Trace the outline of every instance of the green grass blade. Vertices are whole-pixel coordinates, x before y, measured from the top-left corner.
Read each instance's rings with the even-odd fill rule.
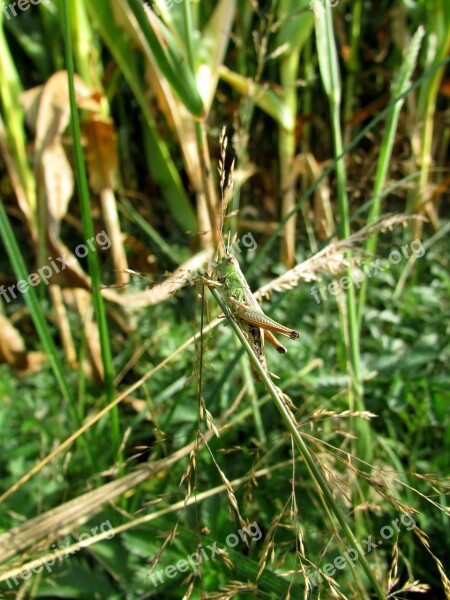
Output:
[[[62,369],[62,365],[39,303],[38,294],[33,286],[29,286],[23,297],[28,307],[40,339],[49,359],[51,365],[67,406],[71,413],[72,418],[79,424],[80,422],[76,408],[76,404],[67,384],[66,377]],[[2,201],[0,198],[0,234],[17,278],[20,281],[26,281],[29,275],[19,247]]]
[[[377,165],[373,195],[375,199],[371,207],[368,217],[367,224],[372,224],[379,218],[381,213],[382,191],[385,184],[392,156],[392,152],[400,114],[404,101],[404,99],[393,105],[387,116],[386,122]],[[423,27],[419,27],[408,48],[403,61],[393,82],[391,92],[393,100],[398,97],[403,95],[410,85],[410,80],[415,68],[424,33]],[[361,326],[367,293],[368,279],[364,279],[360,289],[358,312],[358,318],[359,328]],[[373,234],[367,241],[364,248],[370,256],[375,253],[377,245],[377,234]]]
[[[341,96],[342,96],[338,57],[332,22],[331,8],[327,5],[320,15],[316,17],[317,49],[322,80],[329,101],[334,151],[335,158],[343,155],[344,151],[340,118]],[[348,399],[349,410],[365,411],[364,392],[361,371],[361,365],[359,331],[356,306],[356,296],[354,286],[350,286],[345,289],[345,300],[346,312],[340,311],[340,320],[342,345],[346,350],[347,367],[349,371],[352,384]],[[340,222],[340,236],[342,240],[351,236],[349,203],[346,190],[347,186],[347,180],[344,159],[337,161],[336,167],[337,185],[337,194]],[[352,423],[356,440],[353,444],[353,453],[366,464],[370,464],[373,456],[373,444],[369,422],[358,419],[353,419]],[[357,513],[355,520],[357,534],[360,538],[364,532],[361,515]],[[356,490],[353,497],[353,501],[356,506],[364,498],[360,491]],[[347,251],[344,255],[350,266],[352,256],[351,251]],[[351,269],[348,265],[346,276],[351,278]],[[374,584],[376,591],[382,590]]]
[[[94,231],[87,179],[81,143],[81,137],[77,105],[75,96],[74,79],[75,74],[71,36],[71,4],[73,0],[63,0],[63,7],[65,38],[65,44],[71,114],[71,127],[73,139],[75,167],[85,238],[91,240],[94,236]],[[97,254],[89,251],[87,255],[88,266],[93,288],[93,300],[100,338],[102,360],[104,371],[105,385],[108,402],[112,402],[114,395],[113,379],[114,375],[105,306],[100,290],[102,284]],[[118,450],[121,442],[118,410],[116,406],[111,412],[111,422],[113,437],[113,443]]]

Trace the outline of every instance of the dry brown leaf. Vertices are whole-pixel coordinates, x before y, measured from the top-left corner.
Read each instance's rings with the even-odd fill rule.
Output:
[[[46,229],[49,259],[46,265],[40,265],[40,268],[47,266],[51,271],[51,284],[89,289],[90,281],[73,254],[64,244],[60,238],[60,223],[66,214],[74,187],[73,174],[62,143],[62,135],[69,123],[70,111],[67,71],[60,71],[51,76],[45,85],[26,91],[21,98],[29,126],[36,131],[35,144],[35,171],[38,202],[43,202],[45,197],[47,223]],[[92,90],[85,85],[79,77],[75,75],[74,82],[77,102],[92,111],[99,110],[101,100]],[[56,269],[51,263],[58,257],[64,257],[66,266],[62,269]]]
[[[104,379],[104,373],[99,332],[94,320],[94,313],[91,296],[89,293],[82,289],[75,289],[74,296],[78,311],[82,320],[82,324],[90,358],[90,362],[83,365],[89,377],[94,379],[100,386]]]
[[[0,363],[7,363],[16,371],[19,376],[26,375],[39,370],[46,359],[45,355],[39,352],[28,352],[24,340],[19,332],[6,317],[0,314],[0,329],[2,333],[0,337]]]
[[[95,193],[99,193],[105,188],[116,189],[116,177],[118,166],[117,136],[112,119],[102,116],[104,115],[94,114],[83,123],[83,133],[86,140],[86,156],[90,185]]]
[[[86,368],[98,382],[103,380],[103,368],[99,349],[98,332],[92,321],[91,299],[85,290],[90,289],[90,280],[75,256],[85,256],[87,252],[97,251],[95,244],[79,253],[77,247],[71,251],[60,238],[61,221],[65,218],[74,190],[74,176],[63,145],[63,135],[70,122],[70,104],[67,72],[61,71],[51,76],[44,86],[29,91],[22,97],[30,126],[35,129],[35,170],[38,204],[45,205],[45,233],[48,255],[45,265],[39,265],[38,271],[43,269],[48,274],[45,283],[52,286],[52,299],[61,297],[54,286],[77,288],[75,294],[76,304],[82,318],[88,315],[84,324],[91,362]],[[91,169],[91,179],[96,191],[112,184],[117,165],[116,148],[112,142],[115,138],[111,122],[97,115],[101,108],[102,96],[94,92],[76,75],[74,79],[76,101],[79,107],[94,113],[94,117],[87,121],[87,137],[90,145]],[[74,364],[76,359],[70,333],[70,325],[60,304],[58,323],[62,337],[65,341],[69,361]]]
[[[25,344],[21,335],[4,315],[0,315],[0,329],[2,333],[0,337],[0,362],[5,362],[15,368],[23,369],[26,368],[27,362],[26,354],[27,355]]]
[[[70,118],[70,107],[68,85],[68,79],[66,71],[60,71],[51,76],[42,89],[37,111],[35,149],[35,168],[38,203],[45,195],[48,220],[49,234],[56,239],[59,235],[60,222],[67,212],[68,205],[72,196],[74,183],[72,170],[66,156],[62,142],[62,135],[68,126]],[[93,109],[99,110],[100,106],[93,93],[82,81],[79,77],[75,76],[74,83],[77,102],[84,101],[83,107],[89,106],[89,100]]]

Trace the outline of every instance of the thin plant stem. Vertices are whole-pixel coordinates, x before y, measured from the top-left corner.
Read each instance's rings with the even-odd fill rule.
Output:
[[[260,363],[241,330],[233,318],[226,304],[215,286],[210,286],[209,290],[223,312],[228,318],[231,325],[240,342],[244,347],[251,360],[258,372],[268,392],[272,398],[291,436],[298,451],[304,460],[315,484],[324,498],[326,505],[334,515],[341,527],[350,545],[357,553],[359,562],[375,591],[378,598],[384,600],[386,597],[369,564],[360,545],[347,522],[346,518],[337,504],[330,489],[299,432],[294,419],[282,397],[282,392],[274,384]]]
[[[329,103],[334,152],[335,159],[344,154],[340,117],[341,95],[341,82],[339,72],[339,66],[332,22],[331,9],[328,4],[316,21],[318,55],[322,79]],[[348,340],[347,354],[352,386],[350,400],[350,410],[365,411],[361,373],[360,360],[359,332],[356,309],[355,291],[353,286],[349,286],[345,291],[345,298],[347,329],[344,339]],[[347,239],[351,236],[349,203],[346,191],[346,172],[344,160],[336,160],[337,193],[340,221],[340,239]],[[370,437],[370,429],[368,423],[357,421],[355,424],[358,441],[356,455],[370,463],[372,453],[372,445]],[[347,251],[345,257],[349,265],[351,261],[351,251]],[[351,276],[350,265],[347,269],[347,277]]]
[[[362,9],[363,4],[362,0],[355,0],[352,12],[352,18],[350,38],[350,59],[348,63],[348,75],[346,81],[344,98],[343,117],[345,125],[344,134],[344,144],[346,145],[351,138],[352,127],[351,126],[351,117],[355,101],[355,89],[357,80],[356,76],[359,66],[359,56],[358,51],[360,40],[361,31]]]

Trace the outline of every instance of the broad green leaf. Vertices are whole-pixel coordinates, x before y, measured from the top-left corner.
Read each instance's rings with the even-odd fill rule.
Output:
[[[208,114],[216,91],[219,76],[219,70],[223,62],[230,37],[230,32],[234,19],[236,8],[236,0],[220,0],[202,33],[201,37],[196,74],[199,91],[202,96],[206,109],[205,109]]]
[[[301,49],[309,38],[311,34],[314,24],[314,14],[310,7],[310,0],[281,0],[278,9],[278,17],[281,21],[281,26],[277,36],[277,47],[284,47],[282,56]]]
[[[128,0],[129,6],[133,13],[151,49],[159,68],[164,76],[170,84],[173,91],[191,113],[198,117],[202,115],[204,111],[204,106],[193,75],[186,66],[186,58],[180,51],[179,47],[172,38],[167,38],[163,40],[159,37],[151,17],[151,10],[147,9],[148,15],[140,0]],[[153,20],[157,19],[153,15]]]

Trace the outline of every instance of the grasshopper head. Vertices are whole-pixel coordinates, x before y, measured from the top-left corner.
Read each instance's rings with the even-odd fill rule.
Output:
[[[222,281],[226,279],[228,275],[234,271],[236,263],[236,259],[228,252],[219,260],[217,267],[218,281]]]

